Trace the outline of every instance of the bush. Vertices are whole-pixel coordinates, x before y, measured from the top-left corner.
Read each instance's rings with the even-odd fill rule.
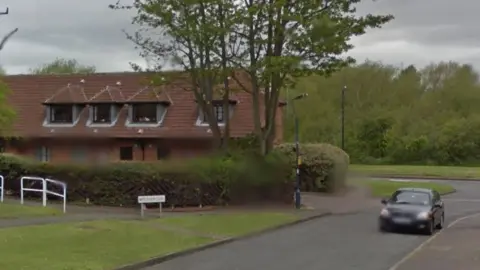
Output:
[[[349,155],[339,148],[329,144],[302,144],[300,147],[301,159],[302,163],[300,168],[301,172],[302,191],[318,191],[335,192],[342,189],[346,186],[347,173],[349,162]],[[290,162],[295,169],[295,157],[294,144],[281,144],[274,150],[284,155],[288,156]]]
[[[293,196],[293,187],[290,178],[291,171],[286,164],[286,159],[271,156],[267,158],[243,157],[236,156],[231,158],[219,157],[210,157],[188,160],[175,160],[151,163],[112,163],[105,165],[97,166],[42,163],[36,162],[12,155],[0,155],[0,172],[5,178],[5,188],[18,196],[20,189],[20,177],[25,176],[47,177],[67,183],[68,187],[67,197],[69,201],[82,202],[88,201],[94,204],[102,205],[131,206],[136,204],[137,196],[146,195],[165,194],[167,199],[166,206],[173,206],[223,205],[229,204],[256,203],[262,201],[291,203]],[[28,183],[29,187],[36,184]],[[35,197],[41,195],[32,193]]]

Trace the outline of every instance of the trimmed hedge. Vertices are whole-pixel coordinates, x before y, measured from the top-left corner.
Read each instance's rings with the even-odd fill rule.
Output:
[[[18,196],[20,189],[20,177],[25,176],[34,176],[45,177],[66,182],[68,186],[68,192],[67,197],[69,201],[84,202],[101,205],[130,206],[136,205],[137,196],[144,195],[165,194],[167,199],[167,206],[178,207],[206,205],[218,205],[269,202],[291,203],[293,196],[292,172],[285,158],[273,154],[267,158],[245,157],[208,157],[190,160],[175,160],[151,163],[115,163],[99,166],[89,166],[43,163],[36,162],[12,155],[5,154],[0,156],[0,172],[5,178],[5,189]],[[33,197],[41,194],[29,193]]]
[[[301,182],[302,182],[301,191],[311,191],[316,192],[320,191],[331,192],[336,192],[346,187],[348,164],[349,166],[349,158],[348,154],[339,148],[329,144],[301,144],[300,147],[301,159],[302,163],[300,167]],[[287,156],[290,164],[293,164],[294,169],[296,164],[295,157],[294,144],[283,144],[276,147],[275,151]]]

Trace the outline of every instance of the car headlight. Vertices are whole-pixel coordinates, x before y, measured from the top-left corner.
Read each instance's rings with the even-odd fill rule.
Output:
[[[429,219],[430,217],[430,213],[428,212],[422,212],[418,214],[417,217],[419,219]]]
[[[382,209],[380,213],[380,215],[384,217],[389,216],[389,211],[386,209]]]

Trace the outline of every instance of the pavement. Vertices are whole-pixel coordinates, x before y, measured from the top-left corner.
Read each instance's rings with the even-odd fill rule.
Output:
[[[304,198],[316,207],[330,208],[336,215],[327,217],[269,233],[255,238],[243,240],[174,259],[155,266],[149,267],[143,270],[221,270],[228,269],[243,270],[262,269],[289,270],[293,269],[312,270],[329,270],[333,269],[350,270],[393,270],[416,269],[458,269],[462,270],[479,269],[474,255],[480,248],[480,243],[474,235],[474,227],[480,228],[480,218],[463,219],[460,223],[459,218],[480,212],[480,183],[455,181],[450,183],[457,189],[456,193],[444,197],[447,211],[446,224],[453,225],[431,239],[427,236],[406,234],[382,234],[377,231],[377,220],[380,204],[358,194],[341,197],[323,197],[316,199],[310,195]],[[456,264],[453,258],[465,258],[466,255],[470,263]],[[452,241],[456,234],[463,240]],[[449,252],[450,256],[441,256],[442,252]],[[438,263],[433,264],[430,259],[435,257]],[[470,230],[461,230],[462,226],[470,227]],[[466,246],[472,252],[466,252],[462,245]]]

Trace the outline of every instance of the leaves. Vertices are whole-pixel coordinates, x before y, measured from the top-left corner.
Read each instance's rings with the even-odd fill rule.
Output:
[[[280,92],[283,88],[293,86],[298,79],[311,74],[329,75],[355,61],[344,54],[353,47],[349,42],[351,37],[364,34],[367,29],[380,27],[392,19],[392,15],[375,15],[357,16],[355,6],[361,0],[307,0],[303,1],[281,0],[246,0],[242,1],[226,0],[136,0],[131,6],[111,5],[113,9],[135,9],[138,13],[131,22],[143,28],[137,32],[128,36],[139,48],[143,57],[156,60],[155,70],[159,71],[166,62],[174,63],[190,74],[193,88],[197,100],[206,99],[198,104],[208,115],[211,109],[203,103],[209,103],[213,94],[213,85],[231,75],[233,80],[245,91],[252,95],[255,133],[260,140],[260,152],[265,155],[271,148],[275,131],[275,122]],[[215,123],[210,123],[213,129]]]
[[[345,105],[345,126],[347,150],[354,161],[369,162],[432,163],[453,164],[471,162],[480,158],[480,142],[477,127],[479,123],[480,107],[480,85],[478,81],[478,75],[471,66],[450,62],[436,63],[419,70],[413,66],[400,68],[373,62],[366,63],[345,68],[329,77],[311,76],[300,79],[296,87],[288,91],[289,98],[306,91],[309,95],[296,110],[300,120],[300,137],[302,142],[326,142],[340,145],[341,131],[341,93],[343,85],[347,86]],[[285,122],[287,140],[293,140],[293,121],[288,114]]]
[[[96,69],[94,66],[89,66],[80,64],[77,60],[73,59],[68,59],[58,58],[50,63],[41,65],[38,68],[30,69],[30,73],[35,74],[86,74],[95,73]]]

